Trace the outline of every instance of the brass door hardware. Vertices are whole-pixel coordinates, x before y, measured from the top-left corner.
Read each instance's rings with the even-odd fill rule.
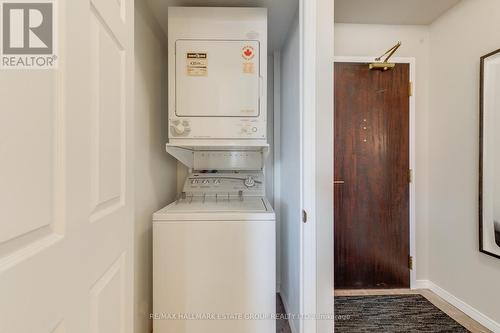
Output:
[[[399,40],[398,43],[388,50],[382,55],[374,60],[376,61],[370,64],[369,65],[369,69],[372,70],[377,70],[386,71],[394,68],[395,64],[394,63],[390,63],[388,62],[389,60],[402,44]],[[388,56],[382,61],[380,60],[386,55]]]
[[[413,270],[414,263],[413,262],[413,256],[409,256],[408,259],[408,268],[411,270]]]

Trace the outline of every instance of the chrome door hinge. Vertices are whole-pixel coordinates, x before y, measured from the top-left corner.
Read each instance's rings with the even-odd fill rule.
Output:
[[[408,268],[411,270],[413,270],[413,258],[414,257],[410,256],[408,258]]]
[[[307,223],[307,212],[304,210],[302,210],[302,221],[303,223]]]

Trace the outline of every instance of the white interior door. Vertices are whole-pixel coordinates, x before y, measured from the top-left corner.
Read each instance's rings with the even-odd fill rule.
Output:
[[[108,333],[132,331],[133,228],[132,212],[132,151],[133,41],[133,0],[73,0],[58,2],[57,14],[59,47],[59,66],[57,70],[20,70],[0,71],[0,164],[0,333]]]

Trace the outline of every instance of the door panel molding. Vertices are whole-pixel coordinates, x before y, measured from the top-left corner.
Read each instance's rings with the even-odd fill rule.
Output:
[[[48,129],[52,126],[51,139],[46,143],[49,150],[51,168],[49,180],[47,184],[51,187],[47,189],[45,198],[49,201],[47,215],[43,216],[38,210],[31,213],[17,214],[14,220],[9,221],[0,226],[0,266],[0,271],[7,270],[11,267],[47,248],[64,238],[65,220],[65,197],[64,193],[65,177],[65,163],[64,140],[65,130],[63,100],[64,89],[62,83],[62,70],[49,74],[48,79],[51,83],[50,106],[45,106],[51,109],[51,119],[48,123]],[[24,193],[31,193],[34,184],[26,182],[21,188]],[[39,113],[40,109],[32,108],[32,112]],[[10,194],[17,198],[19,192]],[[32,73],[33,76],[43,76],[38,73]],[[25,132],[12,128],[22,134]],[[35,155],[29,152],[23,153],[29,155]],[[31,168],[38,168],[34,163]],[[15,171],[21,172],[22,168]]]
[[[103,275],[95,282],[90,291],[90,333],[110,332],[123,333],[125,328],[123,323],[125,314],[124,306],[125,302],[125,279],[124,275],[126,270],[126,258],[125,253],[122,253],[117,260],[112,263]],[[105,324],[105,327],[100,326]]]
[[[126,28],[126,9],[124,4],[124,0],[89,0],[93,8],[106,23],[106,25],[110,30],[114,32],[116,38],[120,41],[126,40]]]
[[[91,49],[92,55],[91,73],[92,105],[92,126],[91,130],[92,146],[92,170],[91,174],[92,196],[90,221],[95,222],[123,207],[125,194],[125,148],[126,143],[125,122],[125,68],[126,56],[121,42],[116,36],[120,36],[119,31],[123,30],[123,25],[117,25],[118,31],[111,29],[97,11],[92,10],[93,15],[91,19]]]

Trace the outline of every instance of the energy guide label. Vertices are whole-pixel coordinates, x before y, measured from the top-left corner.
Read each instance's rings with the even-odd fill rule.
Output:
[[[187,76],[208,76],[208,60],[207,53],[191,52],[186,54],[187,62]]]

